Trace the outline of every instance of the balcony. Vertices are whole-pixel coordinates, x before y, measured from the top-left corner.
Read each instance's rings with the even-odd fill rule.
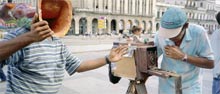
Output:
[[[127,16],[140,17],[140,16],[145,17],[153,17],[153,15],[141,14],[135,14],[131,13],[133,14],[129,13],[121,13],[120,11],[116,11],[112,12],[112,10],[107,10],[99,9],[91,8],[93,9],[85,8],[73,8],[73,12],[74,14],[77,13],[90,13],[97,14],[112,15],[122,15]]]
[[[218,10],[212,9],[207,9],[206,12],[209,13],[215,14],[217,11]]]
[[[192,6],[185,6],[186,9],[198,10],[198,7]]]

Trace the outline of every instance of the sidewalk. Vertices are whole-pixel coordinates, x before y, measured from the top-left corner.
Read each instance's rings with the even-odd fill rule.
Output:
[[[85,36],[87,37],[83,36],[65,36],[62,40],[67,46],[72,53],[78,53],[96,51],[103,51],[110,50],[112,48],[113,44],[114,41],[119,40],[119,36],[100,36],[96,37],[92,36],[94,37]],[[150,41],[153,41],[153,38],[150,38]]]
[[[75,36],[67,36],[63,38],[62,39],[62,40],[67,46],[69,50],[73,53],[92,52],[91,51],[95,52],[96,51],[103,51],[110,50],[112,47],[114,41],[118,39],[117,38],[116,36],[112,37],[114,36],[107,36],[91,37]]]

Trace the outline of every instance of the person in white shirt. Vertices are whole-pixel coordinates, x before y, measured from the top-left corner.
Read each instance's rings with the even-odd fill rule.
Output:
[[[143,38],[142,33],[142,28],[138,26],[133,26],[132,29],[132,33],[133,35],[132,36],[133,42],[138,43],[144,43],[147,41]]]
[[[220,29],[219,29],[215,31],[214,32],[211,37],[211,46],[213,50],[215,58],[214,62],[215,66],[213,70],[213,78],[214,76],[213,83],[213,88],[212,92],[214,92],[211,94],[220,94],[220,43],[219,45],[220,37]],[[216,14],[216,19],[219,25],[220,25],[220,12],[218,12],[217,16]]]

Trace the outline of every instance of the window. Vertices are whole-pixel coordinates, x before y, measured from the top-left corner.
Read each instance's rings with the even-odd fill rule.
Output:
[[[158,11],[157,14],[157,18],[160,18],[160,11]]]
[[[193,1],[193,7],[197,6],[196,5],[195,1],[194,3]]]
[[[203,7],[203,3],[201,1],[200,6],[201,7]]]
[[[93,5],[95,9],[98,9],[99,8],[98,3],[99,5],[98,0],[94,0]]]
[[[108,0],[103,0],[103,6],[102,4],[103,10],[108,9]]]
[[[108,2],[109,4],[108,0],[106,0],[105,7],[105,9],[108,9]]]

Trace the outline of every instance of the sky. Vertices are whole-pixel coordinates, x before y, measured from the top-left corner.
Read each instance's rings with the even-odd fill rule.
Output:
[[[220,0],[216,0],[216,3],[219,4],[220,4]]]

